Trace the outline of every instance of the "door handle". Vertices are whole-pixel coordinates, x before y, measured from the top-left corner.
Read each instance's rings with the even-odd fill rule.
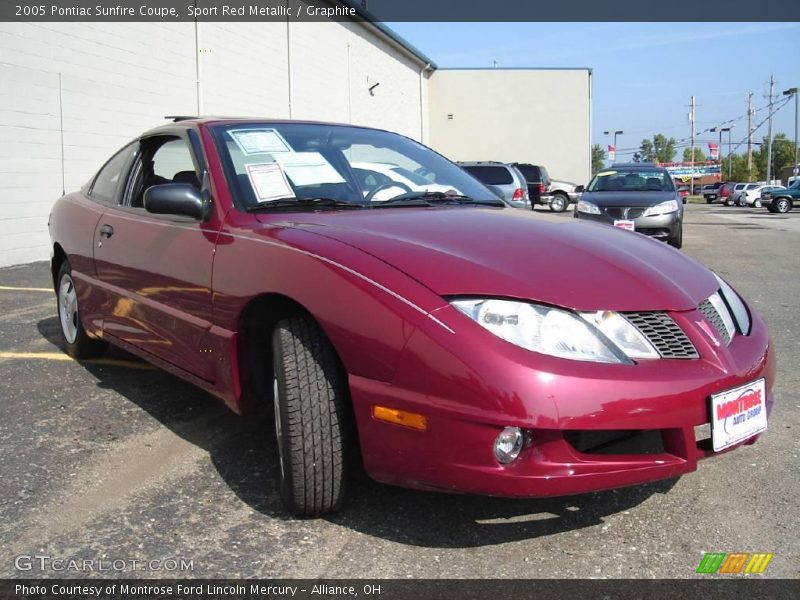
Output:
[[[105,224],[103,225],[102,225],[99,231],[101,237],[105,237],[109,238],[113,235],[114,231],[113,227],[111,225]]]

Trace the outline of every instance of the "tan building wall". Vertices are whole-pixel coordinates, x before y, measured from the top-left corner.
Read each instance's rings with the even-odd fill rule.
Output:
[[[430,145],[453,161],[481,161],[526,162],[545,166],[552,178],[584,185],[589,181],[591,169],[591,71],[587,69],[441,69],[434,72],[429,85]]]

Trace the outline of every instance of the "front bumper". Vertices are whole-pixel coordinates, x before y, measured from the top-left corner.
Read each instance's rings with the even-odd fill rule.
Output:
[[[578,212],[577,207],[573,215],[578,219],[608,224],[613,226],[616,220],[633,220],[635,231],[658,239],[665,240],[678,236],[682,221],[682,211],[678,211],[664,215],[646,217],[634,215],[643,213],[644,208],[615,208],[611,209],[601,208],[601,215]]]
[[[412,334],[395,381],[389,384],[350,375],[350,384],[365,467],[372,477],[382,482],[415,488],[514,497],[565,495],[620,487],[678,476],[696,470],[698,461],[713,455],[709,440],[697,439],[695,430],[709,423],[709,396],[765,376],[767,384],[767,411],[772,409],[775,362],[764,323],[755,312],[750,336],[736,336],[729,346],[721,346],[694,324],[702,318],[697,310],[671,314],[696,346],[701,359],[644,361],[634,366],[596,364],[559,359],[529,352],[500,340],[448,307],[435,311],[439,320],[457,333],[449,333],[432,322]],[[516,461],[502,466],[493,457],[492,446],[497,434],[505,426],[518,426],[529,432],[530,441]],[[376,404],[422,414],[428,419],[426,432],[374,420],[371,408]],[[618,446],[609,453],[592,448],[592,440],[604,437],[610,431],[638,432],[647,447]],[[753,444],[755,436],[738,445]]]

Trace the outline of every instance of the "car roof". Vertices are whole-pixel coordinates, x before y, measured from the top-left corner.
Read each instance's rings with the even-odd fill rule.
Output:
[[[201,116],[169,115],[164,118],[169,119],[169,123],[162,124],[145,132],[142,137],[158,134],[163,131],[174,130],[176,126],[182,126],[189,128],[200,125],[208,126],[238,124],[296,124],[319,125],[349,127],[389,132],[383,129],[345,123],[308,120],[285,119],[265,117],[223,116]]]

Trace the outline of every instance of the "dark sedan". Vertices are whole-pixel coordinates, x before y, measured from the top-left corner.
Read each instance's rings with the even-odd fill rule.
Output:
[[[603,222],[625,230],[635,231],[665,241],[675,248],[682,248],[682,230],[683,208],[680,196],[669,173],[663,168],[647,165],[633,164],[619,166],[597,173],[583,191],[574,213],[576,218]]]

